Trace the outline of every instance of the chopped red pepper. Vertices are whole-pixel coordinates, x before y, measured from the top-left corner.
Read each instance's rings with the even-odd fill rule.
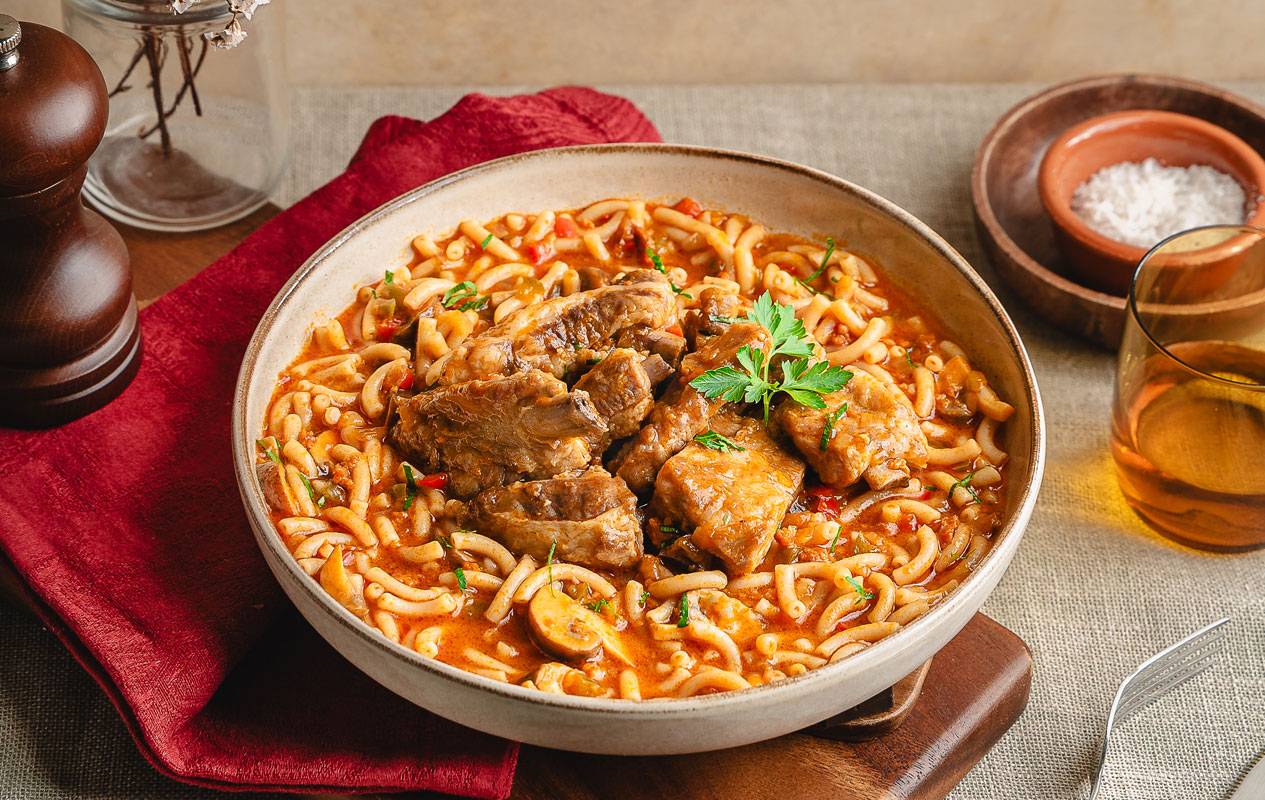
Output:
[[[406,390],[412,387],[414,377],[413,373],[411,371],[406,373],[404,377],[397,385],[398,389]]]
[[[533,264],[537,266],[554,257],[555,251],[552,242],[539,242],[527,245],[527,252]]]
[[[683,336],[683,331],[680,325],[674,323],[673,325],[667,326],[664,330],[669,333],[673,334],[677,336]]]
[[[393,320],[388,320],[377,324],[377,336],[380,341],[384,341],[390,339],[400,327],[399,323]]]
[[[447,486],[449,478],[448,473],[437,473],[435,474],[426,476],[416,482],[420,486],[432,489],[443,489]]]
[[[814,512],[821,513],[831,518],[837,518],[840,512],[838,497],[817,496]]]
[[[698,218],[702,212],[702,206],[696,201],[689,197],[683,197],[673,208],[675,210],[694,218]]]
[[[912,514],[906,514],[901,516],[897,524],[898,529],[904,532],[913,532],[918,526],[918,519]]]
[[[561,216],[556,218],[554,226],[555,235],[560,238],[577,238],[579,235],[579,230],[574,220],[569,217]]]

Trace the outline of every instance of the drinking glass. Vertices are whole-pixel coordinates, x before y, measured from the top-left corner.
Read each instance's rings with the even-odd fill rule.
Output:
[[[1119,484],[1128,503],[1147,524],[1164,536],[1191,547],[1220,551],[1243,551],[1265,547],[1265,230],[1240,226],[1208,226],[1173,235],[1148,252],[1140,262],[1130,290],[1123,339],[1119,355],[1112,415],[1112,451]]]

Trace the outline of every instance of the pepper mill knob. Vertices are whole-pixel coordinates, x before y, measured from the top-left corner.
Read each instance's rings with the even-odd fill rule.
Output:
[[[19,22],[11,16],[0,14],[0,71],[8,70],[17,64],[19,58],[17,48],[21,40],[21,28]]]
[[[108,110],[107,90],[101,72],[86,51],[71,38],[53,29],[0,15],[0,159],[0,337],[0,402],[7,413],[0,415],[0,426],[41,427],[58,424],[98,409],[125,389],[139,367],[140,337],[127,248],[116,230],[102,216],[84,207],[80,196],[89,158],[103,138]]]

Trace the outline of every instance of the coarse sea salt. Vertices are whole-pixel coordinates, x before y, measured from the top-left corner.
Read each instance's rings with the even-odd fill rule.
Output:
[[[1248,216],[1248,202],[1242,187],[1230,176],[1210,166],[1194,165],[1187,167],[1164,166],[1153,157],[1141,162],[1124,162],[1102,168],[1074,190],[1071,210],[1097,232],[1113,240],[1148,249],[1166,237],[1193,227],[1216,224],[1243,224]],[[1252,198],[1253,208],[1259,198]]]

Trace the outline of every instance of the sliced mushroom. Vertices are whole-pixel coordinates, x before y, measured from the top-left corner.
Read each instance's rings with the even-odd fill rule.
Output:
[[[283,467],[278,463],[272,461],[260,462],[256,467],[258,480],[266,502],[275,510],[286,516],[294,516],[300,513],[299,507],[287,483]]]
[[[953,356],[944,366],[937,377],[937,386],[936,409],[942,416],[957,421],[964,421],[973,416],[973,410],[969,408],[965,401],[964,394],[965,379],[970,370],[967,361],[960,356]]]
[[[343,551],[341,545],[336,545],[320,570],[320,583],[332,597],[355,614],[364,614],[367,610],[363,592],[363,583],[354,579],[347,571],[343,563]]]
[[[567,661],[581,661],[593,655],[602,646],[603,640],[597,627],[602,623],[595,613],[584,607],[564,593],[546,587],[536,592],[529,604],[527,618],[534,640],[541,649],[550,654]]]

